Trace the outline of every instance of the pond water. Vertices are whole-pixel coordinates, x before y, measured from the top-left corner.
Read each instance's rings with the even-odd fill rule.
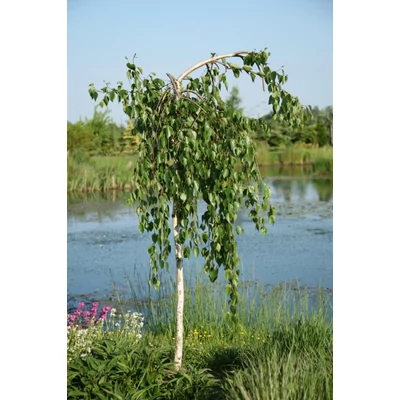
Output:
[[[278,170],[264,167],[261,172],[272,192],[271,202],[277,209],[276,223],[268,226],[268,234],[262,235],[256,230],[245,209],[239,213],[237,221],[245,230],[244,234],[238,237],[238,247],[242,262],[240,280],[263,285],[274,285],[284,282],[296,282],[302,286],[323,288],[331,292],[333,288],[333,223],[332,219],[333,207],[333,183],[331,178],[318,178],[310,176],[306,169]],[[117,296],[130,296],[134,290],[136,296],[147,293],[147,284],[149,272],[147,248],[151,242],[150,234],[141,233],[138,228],[138,218],[133,209],[125,203],[129,193],[117,192],[110,192],[105,194],[70,195],[68,199],[67,266],[67,292],[69,306],[76,305],[78,301],[111,300]],[[184,263],[186,277],[190,278],[202,273],[201,259],[192,258]],[[163,271],[162,279],[172,281],[175,277],[175,266],[171,256],[169,272]],[[225,275],[221,273],[217,281],[223,281]]]

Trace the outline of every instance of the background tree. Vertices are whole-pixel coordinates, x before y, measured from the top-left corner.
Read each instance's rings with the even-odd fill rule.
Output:
[[[92,132],[86,125],[83,121],[79,121],[74,124],[70,122],[67,122],[67,150],[71,153],[79,149],[83,151],[88,153],[92,147],[94,137]]]
[[[328,131],[328,141],[331,146],[333,146],[333,107],[331,106],[329,106],[324,109],[325,115],[325,119]]]
[[[93,141],[92,154],[104,155],[109,154],[112,146],[112,139],[108,129],[108,125],[112,120],[109,114],[112,112],[108,109],[104,111],[99,111],[96,105],[92,119],[86,119],[85,121],[87,126],[93,134]]]
[[[316,141],[319,147],[322,147],[328,145],[329,136],[328,131],[327,125],[321,120],[320,119],[317,123],[315,128],[316,132]]]
[[[273,111],[261,117],[268,124],[269,130],[260,130],[254,133],[254,139],[266,141],[270,147],[285,147],[292,144],[301,143],[322,147],[328,145],[332,145],[331,136],[332,119],[333,113],[331,105],[322,110],[316,106],[311,109],[312,117],[305,122],[304,125],[297,127],[292,127],[285,121],[280,121]]]
[[[122,125],[118,125],[111,119],[106,126],[106,135],[110,139],[106,143],[108,142],[108,146],[105,151],[106,154],[115,155],[121,154],[123,152],[124,144],[123,136],[127,128]],[[104,150],[102,153],[104,154]]]
[[[117,125],[110,116],[110,110],[99,111],[97,106],[94,110],[93,118],[85,118],[85,121],[79,121],[75,123],[67,122],[67,145],[68,151],[72,152],[78,149],[85,152],[90,155],[116,155],[122,153],[124,146],[124,141],[123,137],[126,129],[123,125]]]
[[[226,106],[234,111],[237,111],[243,113],[243,109],[241,106],[242,102],[242,98],[239,95],[239,90],[237,86],[233,86],[232,90],[230,92],[228,97],[226,101]]]
[[[138,137],[135,132],[134,122],[130,119],[128,122],[127,128],[125,129],[123,137],[123,154],[125,154],[129,155],[135,153],[137,150],[140,142]]]
[[[142,69],[133,62],[127,62],[127,76],[130,81],[129,90],[123,88],[122,82],[118,82],[116,88],[104,87],[98,91],[92,83],[89,88],[89,95],[96,100],[100,91],[103,95],[100,105],[105,106],[111,101],[117,99],[130,119],[134,119],[140,140],[137,164],[134,170],[136,185],[130,201],[136,204],[140,231],[152,232],[152,243],[148,249],[152,273],[150,281],[156,288],[160,285],[159,268],[169,268],[169,256],[173,250],[168,236],[173,232],[175,257],[177,269],[177,324],[175,358],[175,369],[180,369],[182,361],[184,288],[183,283],[183,258],[202,255],[204,262],[204,269],[213,283],[217,279],[219,268],[223,269],[227,281],[226,292],[230,296],[229,304],[232,317],[236,320],[240,260],[237,251],[236,235],[243,233],[243,228],[235,223],[238,211],[244,204],[249,210],[249,215],[258,230],[263,234],[267,233],[266,218],[273,224],[275,218],[274,207],[269,204],[270,191],[261,178],[255,157],[256,149],[248,133],[266,125],[261,119],[245,118],[242,113],[227,106],[220,96],[223,85],[228,90],[227,74],[232,73],[236,78],[245,73],[254,81],[259,78],[263,87],[267,87],[270,94],[269,102],[277,116],[291,125],[301,125],[308,114],[298,99],[282,88],[288,78],[284,71],[278,72],[271,69],[267,62],[270,53],[264,50],[259,52],[242,51],[209,58],[198,63],[184,72],[177,78],[168,73],[169,84],[158,78],[153,73],[144,78]],[[198,210],[198,199],[206,202],[206,210],[201,216]],[[205,68],[204,74],[199,78],[189,76],[199,68]],[[234,57],[241,65],[228,62]],[[172,216],[172,230],[169,224]]]

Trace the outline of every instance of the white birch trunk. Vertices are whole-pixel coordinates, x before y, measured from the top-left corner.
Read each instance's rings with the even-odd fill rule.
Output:
[[[173,226],[173,230],[175,245],[175,250],[177,273],[177,302],[176,331],[176,341],[175,352],[174,367],[176,371],[180,370],[182,362],[183,344],[183,322],[184,300],[184,292],[183,269],[183,265],[182,252],[181,245],[177,244],[176,241],[177,236],[179,233],[179,222],[174,209],[172,222]]]

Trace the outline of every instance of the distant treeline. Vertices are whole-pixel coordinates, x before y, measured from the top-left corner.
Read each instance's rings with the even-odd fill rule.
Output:
[[[139,139],[135,134],[134,124],[129,120],[126,125],[117,125],[109,115],[111,110],[101,111],[96,107],[92,118],[79,121],[75,123],[67,122],[67,148],[70,154],[78,150],[90,156],[113,155],[130,155],[135,154],[139,143]],[[260,118],[267,120],[271,128],[266,131],[253,132],[251,136],[258,141],[262,141],[272,149],[286,147],[295,144],[306,144],[316,147],[333,146],[333,108],[330,106],[320,110],[317,106],[312,109],[313,118],[309,120],[303,128],[299,129],[291,129],[286,124],[273,119],[272,112]]]
[[[269,131],[262,131],[258,132],[254,135],[257,140],[263,140],[267,142],[270,147],[283,147],[298,143],[310,144],[316,147],[333,146],[333,109],[331,105],[323,109],[316,107],[311,108],[312,116],[302,128],[298,129],[292,129],[286,124],[273,119],[273,112],[261,117],[267,121],[270,127]]]
[[[133,124],[130,120],[126,125],[117,125],[109,115],[111,110],[100,111],[97,106],[91,119],[86,118],[75,123],[67,122],[67,149],[70,154],[77,151],[92,156],[121,155],[125,154],[128,155],[134,154],[137,149],[139,142],[138,137],[134,135]]]

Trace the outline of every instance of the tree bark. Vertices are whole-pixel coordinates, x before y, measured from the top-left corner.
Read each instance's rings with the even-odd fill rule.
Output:
[[[174,206],[172,219],[175,248],[176,263],[177,273],[177,304],[176,327],[176,341],[175,352],[174,367],[176,371],[180,370],[182,362],[183,344],[183,322],[184,300],[184,291],[183,270],[183,266],[182,249],[180,244],[178,244],[176,240],[179,233],[179,222],[178,218],[176,214],[175,206]]]

